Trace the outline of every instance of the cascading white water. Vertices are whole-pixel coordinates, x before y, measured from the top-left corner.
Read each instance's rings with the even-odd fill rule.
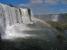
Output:
[[[52,15],[51,17],[51,21],[53,21],[57,22],[58,20],[59,15]]]
[[[0,12],[5,15],[3,16],[6,18],[6,22],[11,25],[18,23],[30,24],[31,20],[30,22],[30,17],[28,13],[28,9],[26,8],[20,8],[20,10],[19,12],[19,8],[11,7],[7,5],[1,4],[1,8],[3,9],[4,13]],[[0,10],[1,10],[1,9],[0,8]]]
[[[22,13],[22,19],[24,24],[26,24],[30,23],[30,17],[28,13],[28,11],[29,10],[25,9],[20,8],[20,9]]]
[[[22,30],[26,30],[27,29],[27,30],[32,30],[26,26],[24,25],[29,24],[32,22],[30,21],[30,17],[28,13],[28,9],[27,8],[20,8],[21,9],[13,7],[4,4],[0,4],[0,18],[1,20],[0,20],[0,27],[2,27],[1,29],[2,29],[2,31],[0,31],[0,32],[2,32],[1,34],[3,34],[2,38],[4,39],[5,37],[6,39],[10,39],[11,37],[13,37],[13,36],[16,37],[17,36],[18,37],[19,36],[20,37],[21,36],[21,37],[24,37],[25,36],[26,37],[26,36],[30,36],[29,34],[26,35],[26,34],[23,34],[23,32],[21,34],[19,34],[15,31],[15,29],[22,29]],[[16,27],[16,26],[18,26]],[[19,28],[19,27],[21,27]],[[17,28],[18,27],[18,28]],[[4,33],[4,34],[3,33]],[[22,34],[22,35],[21,34]]]

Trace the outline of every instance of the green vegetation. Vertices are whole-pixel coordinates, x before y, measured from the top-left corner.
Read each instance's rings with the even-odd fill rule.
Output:
[[[64,13],[64,18],[67,19],[67,13]]]
[[[52,24],[50,25],[60,31],[66,30],[67,28],[67,23],[62,22],[64,23],[60,22],[49,22],[47,23]]]
[[[64,40],[65,40],[64,35],[64,30],[67,30],[67,23],[61,22],[49,22],[47,23],[51,24],[51,26],[55,28],[60,32],[58,36],[57,34],[57,38],[62,45]]]

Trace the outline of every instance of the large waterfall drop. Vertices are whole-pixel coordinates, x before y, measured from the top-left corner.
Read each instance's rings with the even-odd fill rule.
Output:
[[[44,21],[40,19],[38,19],[34,17],[33,16],[31,20],[31,14],[30,10],[29,10],[26,8],[20,8],[12,7],[8,5],[2,4],[0,4],[0,31],[2,39],[6,39],[11,40],[19,38],[29,38],[27,37],[31,38],[29,37],[43,39],[48,41],[51,40],[55,40],[56,38],[56,30],[52,29],[49,24],[48,24]]]

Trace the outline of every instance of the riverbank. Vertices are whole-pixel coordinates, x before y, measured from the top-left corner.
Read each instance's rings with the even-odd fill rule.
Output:
[[[51,26],[57,29],[60,33],[59,35],[62,36],[59,38],[63,41],[64,47],[64,49],[67,49],[66,45],[67,47],[67,23],[61,22],[48,22]]]
[[[63,30],[67,30],[67,23],[61,22],[56,22],[48,21],[49,24],[53,27],[61,31]]]

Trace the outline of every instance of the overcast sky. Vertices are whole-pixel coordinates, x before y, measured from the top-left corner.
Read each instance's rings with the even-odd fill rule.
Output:
[[[1,3],[11,4],[17,6],[17,5],[21,7],[23,6],[30,7],[32,10],[34,14],[41,14],[54,13],[62,13],[67,12],[67,0],[0,0]]]

